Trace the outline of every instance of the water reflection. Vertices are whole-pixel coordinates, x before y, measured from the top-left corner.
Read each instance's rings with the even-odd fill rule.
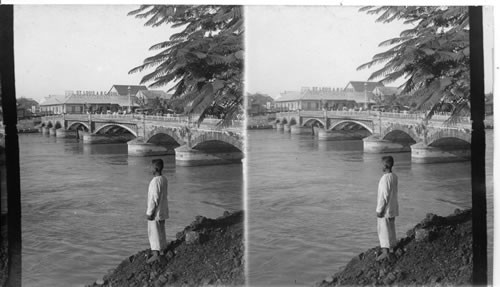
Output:
[[[129,156],[126,158],[127,162],[128,165],[133,166],[142,166],[147,168],[148,170],[151,163],[152,159],[161,158],[164,162],[164,170],[171,172],[174,172],[176,168],[175,161],[175,155],[166,155],[164,156],[151,156],[145,157],[133,156]]]
[[[359,151],[363,150],[363,141],[359,140],[336,141],[320,141],[316,139],[314,140],[316,141],[318,146],[318,150],[322,152],[335,151]]]
[[[104,155],[109,154],[128,154],[128,148],[127,144],[83,144],[83,154],[86,155],[95,155],[100,154]]]

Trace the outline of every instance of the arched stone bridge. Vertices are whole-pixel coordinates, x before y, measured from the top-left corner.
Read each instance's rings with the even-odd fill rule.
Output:
[[[86,115],[60,115],[43,117],[40,127],[41,132],[59,137],[73,137],[82,138],[85,144],[93,144],[127,142],[129,155],[142,156],[176,154],[176,165],[197,165],[220,164],[240,162],[243,157],[243,146],[242,123],[235,120],[230,128],[221,129],[216,126],[217,120],[205,119],[200,126],[195,125],[186,117],[173,117],[134,115]]]
[[[363,139],[365,152],[383,153],[398,152],[411,152],[413,162],[439,162],[468,160],[470,157],[471,125],[469,118],[459,118],[457,124],[446,124],[449,115],[434,115],[430,121],[424,121],[424,114],[387,113],[368,111],[355,112],[345,111],[299,111],[293,112],[277,113],[275,127],[294,134],[315,134],[319,140],[340,140]]]

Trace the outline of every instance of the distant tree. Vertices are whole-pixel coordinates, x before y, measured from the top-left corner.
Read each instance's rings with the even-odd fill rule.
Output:
[[[397,105],[399,104],[398,97],[394,94],[386,95],[382,95],[378,94],[378,95],[373,94],[373,95],[372,99],[375,101],[377,105],[384,105],[388,106]]]
[[[146,97],[135,97],[134,99],[134,103],[138,105],[140,109],[144,109],[146,106],[146,101],[147,101]]]
[[[17,106],[23,108],[27,109],[31,109],[34,106],[39,106],[39,103],[36,101],[32,99],[28,98],[21,97],[16,99],[17,103]]]
[[[402,95],[410,95],[415,101],[417,109],[427,110],[427,118],[431,118],[435,111],[439,110],[441,105],[452,104],[452,115],[448,121],[454,122],[457,116],[469,114],[470,110],[469,100],[470,96],[469,39],[469,21],[468,10],[467,6],[455,7],[445,7],[441,6],[421,7],[388,6],[378,7],[368,6],[360,9],[370,14],[381,14],[376,21],[388,23],[396,20],[400,20],[407,24],[413,24],[412,28],[402,31],[399,37],[384,41],[378,46],[392,46],[387,51],[374,55],[371,61],[358,67],[358,70],[369,68],[375,65],[385,63],[382,68],[372,73],[368,80],[380,78],[382,83],[388,84],[402,77],[405,78]]]
[[[150,99],[147,104],[147,107],[153,110],[154,111],[163,113],[167,109],[167,105],[166,100],[162,99],[159,97],[155,97],[151,99]]]
[[[201,6],[197,5],[185,6],[143,5],[138,9],[130,12],[129,15],[134,15],[138,18],[147,18],[146,26],[157,27],[168,23],[173,28],[182,28],[182,31],[171,36],[169,40],[153,45],[149,50],[161,50],[158,54],[145,59],[143,64],[132,69],[129,73],[141,72],[147,69],[155,69],[141,78],[141,84],[150,83],[149,87],[160,87],[174,82],[172,105],[183,108],[185,113],[198,116],[198,124],[204,119],[210,109],[217,106],[223,107],[221,125],[227,125],[242,112],[243,96],[243,8],[239,6]]]
[[[248,104],[253,104],[266,105],[267,101],[268,102],[274,103],[274,99],[268,95],[267,94],[257,93],[251,94],[253,93],[247,93],[247,96],[246,96]]]
[[[383,103],[383,97],[384,99],[383,95],[379,94],[373,94],[372,93],[371,98],[377,105],[382,105]]]

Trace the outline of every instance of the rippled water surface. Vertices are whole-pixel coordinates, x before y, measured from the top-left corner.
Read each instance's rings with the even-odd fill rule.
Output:
[[[382,173],[380,165],[380,154],[364,154],[362,141],[324,142],[307,135],[292,135],[274,130],[249,131],[248,156],[249,256],[249,280],[252,285],[310,285],[336,272],[354,256],[378,244],[375,215],[377,184]],[[398,238],[405,236],[405,232],[419,222],[430,212],[444,216],[451,214],[457,208],[471,208],[471,189],[470,162],[433,164],[413,164],[409,153],[396,153],[394,171],[399,176],[399,193],[400,215],[396,220]],[[493,132],[487,131],[487,195],[488,203],[489,261],[491,267],[493,226],[492,219],[493,178],[492,174]]]
[[[115,267],[125,258],[141,250],[149,248],[145,216],[147,187],[152,176],[148,168],[152,157],[127,157],[127,145],[84,145],[76,140],[68,139],[58,139],[38,134],[20,135],[21,167],[23,252],[22,279],[23,286],[83,286],[101,278],[110,269]],[[171,239],[198,215],[214,218],[222,215],[224,210],[238,210],[242,208],[243,169],[241,164],[202,167],[175,167],[175,156],[164,156],[165,166],[164,174],[169,178],[169,196],[170,218],[167,222],[167,237]]]

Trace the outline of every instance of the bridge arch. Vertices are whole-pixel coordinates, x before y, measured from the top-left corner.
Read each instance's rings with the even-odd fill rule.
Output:
[[[338,122],[337,122],[331,126],[329,130],[333,130],[336,128],[347,125],[356,126],[361,127],[367,130],[371,133],[373,133],[373,129],[365,123],[360,121],[352,120],[342,120]]]
[[[413,126],[402,125],[395,123],[397,124],[392,124],[390,127],[383,131],[381,135],[382,139],[392,140],[395,137],[402,138],[406,137],[408,140],[411,139],[415,142],[419,142],[420,138],[416,132]]]
[[[136,131],[135,131],[129,127],[125,125],[114,123],[109,123],[111,124],[106,124],[102,126],[97,129],[96,129],[94,133],[97,134],[101,131],[111,127],[119,127],[126,130],[136,137],[137,137],[137,135]]]
[[[323,128],[325,127],[325,123],[322,121],[318,119],[312,118],[311,119],[307,119],[303,124],[303,126],[315,126],[313,125],[318,124],[321,125],[319,126]]]
[[[291,118],[290,119],[289,123],[290,127],[292,125],[297,125],[298,123],[298,121],[293,117]]]
[[[88,124],[83,122],[73,122],[68,126],[68,130],[77,130],[80,128],[78,127],[83,127],[83,130],[87,132],[90,130]]]
[[[149,133],[144,140],[147,143],[161,143],[165,144],[165,143],[173,145],[182,145],[185,143],[182,135],[182,131],[178,129],[174,128],[158,127]]]
[[[243,142],[235,136],[227,133],[213,132],[207,132],[196,135],[190,139],[190,145],[192,149],[207,150],[225,149],[229,149],[229,151],[236,151],[243,152]]]
[[[435,146],[443,144],[443,141],[452,144],[454,143],[463,145],[468,144],[470,145],[471,141],[471,135],[463,131],[455,129],[441,129],[433,131],[431,134],[428,134],[427,139],[427,144],[431,146]]]

